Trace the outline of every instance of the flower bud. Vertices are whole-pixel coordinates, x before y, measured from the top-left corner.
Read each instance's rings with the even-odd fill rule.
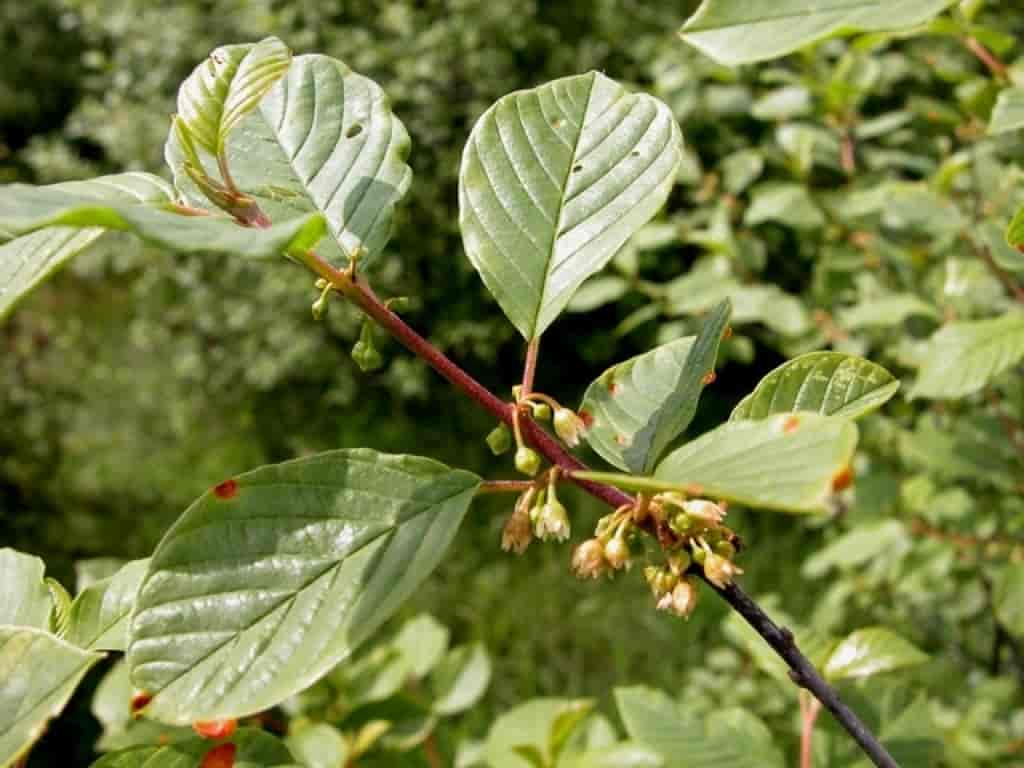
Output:
[[[545,403],[532,403],[531,405],[533,418],[539,422],[548,422],[552,417],[552,410],[550,406]]]
[[[318,321],[326,314],[328,306],[328,299],[329,295],[326,291],[312,304],[311,311],[313,318]]]
[[[551,498],[540,508],[535,524],[535,534],[542,540],[555,539],[559,541],[565,541],[570,536],[570,524],[566,509],[557,499]]]
[[[522,554],[528,547],[533,535],[528,506],[520,501],[504,525],[501,540],[501,546],[504,551]]]
[[[540,468],[541,462],[540,456],[533,450],[525,446],[520,446],[516,451],[514,460],[516,469],[520,472],[531,477],[536,475]]]
[[[659,599],[672,591],[678,582],[677,576],[670,571],[664,568],[653,566],[648,566],[644,572],[645,578],[655,597]]]
[[[606,565],[603,546],[597,539],[591,538],[580,544],[575,550],[572,557],[571,568],[575,575],[581,579],[592,578],[596,579],[604,572]]]
[[[718,588],[723,589],[732,583],[735,576],[743,573],[742,569],[738,568],[733,562],[707,549],[703,565],[704,572],[708,580]]]
[[[690,579],[684,579],[679,582],[672,591],[671,596],[672,603],[671,611],[680,617],[687,618],[692,614],[698,604],[699,593],[697,585]]]
[[[580,437],[584,430],[584,424],[577,414],[566,408],[558,408],[555,412],[553,418],[553,423],[554,429],[559,438],[569,447],[576,447],[580,441]]]
[[[629,563],[631,555],[628,545],[622,537],[616,536],[609,540],[604,547],[604,555],[611,567],[616,570],[620,570]]]
[[[715,553],[730,561],[735,557],[736,549],[734,545],[727,539],[723,539],[712,546]]]
[[[486,441],[490,449],[495,456],[501,455],[508,451],[512,445],[512,435],[511,431],[506,424],[501,423],[490,432],[486,437]]]
[[[716,527],[721,524],[726,514],[724,509],[711,501],[698,499],[684,502],[683,507],[684,511],[693,519],[697,520],[709,527]]]
[[[672,554],[668,558],[668,565],[671,572],[677,576],[683,576],[692,563],[692,557],[685,551],[680,551]]]
[[[367,319],[362,326],[359,340],[354,346],[351,354],[358,367],[365,373],[371,372],[380,368],[383,364],[383,359],[374,343],[372,323]]]
[[[669,526],[672,531],[679,535],[686,535],[694,528],[693,519],[685,512],[679,512],[672,517],[669,522]]]

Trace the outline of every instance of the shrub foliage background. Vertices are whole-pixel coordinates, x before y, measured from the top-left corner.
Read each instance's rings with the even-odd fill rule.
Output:
[[[694,9],[667,2],[275,2],[32,1],[0,7],[0,34],[8,43],[0,84],[0,180],[43,183],[124,169],[158,169],[175,89],[197,62],[221,42],[279,35],[298,51],[323,51],[383,84],[412,137],[415,184],[397,212],[398,228],[375,279],[380,291],[412,296],[408,318],[495,389],[517,377],[522,346],[461,253],[455,181],[462,145],[479,113],[506,92],[595,67],[666,100],[684,130],[688,157],[667,209],[578,294],[547,349],[539,383],[554,395],[575,394],[609,364],[696,329],[698,316],[726,296],[733,298],[735,334],[695,427],[721,419],[782,357],[826,347],[867,356],[900,375],[903,390],[884,412],[863,420],[856,484],[827,519],[745,515],[735,524],[750,548],[743,561],[747,590],[783,606],[791,625],[837,635],[884,624],[930,655],[929,662],[848,692],[911,740],[942,742],[945,765],[1015,765],[1024,749],[1024,575],[1024,455],[1021,309],[1024,257],[1003,242],[1003,229],[1023,203],[1021,121],[1012,110],[1015,86],[1024,89],[1024,12],[1010,2],[962,3],[914,34],[831,40],[775,61],[728,69],[678,39],[677,30]],[[493,465],[482,439],[491,425],[396,347],[383,343],[387,366],[362,375],[347,354],[360,332],[357,313],[336,305],[322,323],[312,323],[293,271],[161,254],[126,238],[80,258],[1,326],[0,542],[45,556],[51,572],[70,584],[73,562],[94,556],[141,557],[191,499],[222,478],[259,464],[343,445],[417,451],[482,471]],[[593,586],[567,583],[564,553],[536,548],[518,560],[497,552],[500,515],[479,514],[464,527],[452,556],[407,607],[405,616],[430,609],[461,643],[483,643],[495,665],[487,693],[450,735],[483,734],[499,714],[532,695],[595,696],[613,716],[612,686],[640,682],[667,691],[695,716],[739,704],[765,719],[777,743],[792,751],[800,731],[792,685],[764,671],[756,649],[712,600],[685,626],[652,612],[636,579]],[[44,762],[71,729],[94,730],[84,692],[75,717],[55,727],[32,758]],[[600,513],[580,496],[572,504],[587,519]]]

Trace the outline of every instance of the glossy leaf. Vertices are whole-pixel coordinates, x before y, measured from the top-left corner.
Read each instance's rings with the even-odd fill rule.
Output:
[[[43,733],[48,721],[59,714],[86,673],[103,655],[79,649],[42,630],[26,627],[0,626],[0,765],[6,766],[15,763]]]
[[[66,262],[86,249],[104,234],[105,230],[100,228],[49,227],[14,239],[0,245],[0,320],[10,313],[20,300],[58,271]]]
[[[223,149],[227,136],[246,114],[256,108],[261,98],[286,72],[291,62],[291,52],[279,39],[270,37],[252,45],[234,45],[218,48],[183,82],[178,94],[178,108],[179,114],[195,142],[215,156]]]
[[[92,650],[126,651],[128,641],[128,629],[129,619],[140,584],[148,566],[148,559],[131,561],[112,577],[91,585],[76,596],[69,615],[67,639],[78,646]]]
[[[587,426],[585,439],[605,460],[624,471],[640,474],[650,473],[669,445],[683,432],[693,419],[701,391],[714,370],[719,345],[729,319],[731,308],[728,302],[723,302],[709,314],[698,337],[685,337],[661,346],[610,368],[589,386],[579,410]]]
[[[1024,87],[1008,87],[1000,91],[993,109],[987,130],[989,134],[997,134],[1017,130],[1024,127]]]
[[[431,687],[433,692],[432,707],[433,712],[439,715],[448,716],[467,710],[476,704],[485,693],[491,677],[491,661],[486,649],[480,644],[460,646],[451,650],[442,660],[431,676]]]
[[[972,322],[957,322],[946,325],[929,339],[924,354],[924,362],[911,393],[911,397],[950,398],[961,397],[978,391],[996,376],[1024,360],[1024,312],[1010,312],[1000,317]]]
[[[902,637],[883,627],[876,627],[856,631],[840,641],[833,651],[823,670],[826,677],[831,680],[866,677],[910,666],[914,666],[927,661],[928,656]]]
[[[223,253],[258,258],[274,258],[292,249],[308,249],[323,235],[323,220],[317,215],[302,216],[266,229],[242,227],[226,216],[185,216],[171,209],[176,197],[174,190],[163,180],[150,174],[130,172],[86,180],[35,187],[21,184],[0,186],[0,225],[21,236],[48,227],[104,228],[131,232],[150,243],[173,251]],[[33,263],[29,270],[35,272],[42,268],[35,260],[41,257],[32,256]],[[4,245],[8,249],[16,240]]]
[[[386,95],[375,82],[352,71],[341,61],[322,55],[305,55],[294,58],[285,75],[260,100],[258,107],[241,119],[227,138],[223,151],[235,185],[258,204],[274,222],[283,222],[315,212],[323,214],[333,241],[321,244],[318,251],[338,264],[360,246],[367,250],[359,262],[365,267],[379,255],[390,238],[393,208],[411,184],[411,169],[405,162],[411,146],[406,128],[392,112]],[[210,204],[183,170],[187,155],[176,132],[172,130],[164,153],[175,175],[175,184],[191,204],[209,208]],[[219,173],[215,161],[203,157],[205,171],[212,177]]]
[[[1000,623],[1011,633],[1018,637],[1024,637],[1024,563],[1015,563],[1006,566],[995,584],[994,593],[994,603],[996,615]]]
[[[375,631],[424,580],[441,560],[469,505],[480,478],[424,458],[388,455],[362,449],[335,451],[259,469],[226,481],[198,499],[168,532],[154,553],[137,599],[128,654],[134,686],[152,695],[146,715],[171,723],[239,717],[273,706],[316,681]]]
[[[526,339],[538,338],[562,311],[585,279],[602,268],[638,229],[648,222],[664,204],[681,162],[682,135],[667,105],[645,94],[633,94],[598,72],[551,81],[537,88],[509,94],[498,101],[476,122],[464,151],[459,178],[460,221],[466,254],[510,320]]]
[[[861,358],[836,352],[821,351],[806,354],[785,363],[768,374],[760,381],[754,391],[740,402],[732,412],[729,420],[760,419],[774,414],[800,411],[807,411],[829,416],[857,418],[877,409],[892,397],[899,387],[899,382],[882,367]]]
[[[110,753],[92,764],[92,768],[196,768],[207,754],[214,749],[224,749],[225,745],[233,745],[234,762],[231,768],[299,768],[294,758],[284,744],[274,736],[264,731],[249,728],[239,729],[228,741],[214,742],[196,737],[160,746],[140,746]]]
[[[720,498],[755,507],[796,512],[811,512],[823,510],[836,478],[849,469],[857,439],[857,427],[847,419],[800,413],[787,415],[782,414],[758,421],[731,421],[711,431],[671,452],[656,468],[651,486],[678,490],[715,499]]]
[[[921,24],[951,5],[954,0],[891,0],[883,4],[875,0],[835,0],[824,4],[815,0],[779,0],[770,4],[754,3],[747,0],[704,0],[696,12],[680,30],[681,38],[724,65],[735,65],[775,58],[832,35],[869,31],[893,30]]]
[[[41,559],[4,547],[0,552],[0,625],[28,627],[44,630],[49,630],[53,605],[53,601],[48,587],[45,581],[45,565]]]

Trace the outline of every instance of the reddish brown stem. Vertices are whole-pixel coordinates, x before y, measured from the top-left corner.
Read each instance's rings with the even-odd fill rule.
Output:
[[[527,348],[520,397],[524,398],[531,394],[533,390],[535,376],[539,350],[540,339],[538,337],[529,342]]]
[[[801,751],[800,768],[812,768],[812,744],[813,728],[821,708],[821,703],[804,691],[800,692],[800,704],[802,725],[801,734]]]
[[[1024,303],[1024,289],[1009,273],[1004,270],[996,263],[987,246],[980,246],[975,249],[986,265],[991,273],[1001,282],[1004,287],[1016,301]]]
[[[526,480],[489,480],[481,483],[476,493],[480,494],[520,493],[535,487],[536,484],[532,481]]]
[[[1001,81],[1008,82],[1008,71],[1005,64],[976,38],[972,36],[967,36],[964,40],[965,46],[988,68],[992,75]]]

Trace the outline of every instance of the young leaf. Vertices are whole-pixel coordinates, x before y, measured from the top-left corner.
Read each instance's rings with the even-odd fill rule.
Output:
[[[816,0],[778,0],[770,4],[750,2],[746,0],[705,0],[679,32],[683,39],[717,61],[727,65],[736,65],[780,57],[811,43],[836,34],[848,34],[863,31],[881,31],[898,29],[922,24],[952,4],[955,0],[890,0],[882,4],[876,0],[834,0],[826,4]]]
[[[225,46],[217,49],[183,82],[178,94],[178,112],[195,143],[215,156],[221,152],[229,133],[247,113],[255,109],[263,95],[284,75],[291,63],[291,52],[278,38],[270,37],[255,44]]]
[[[836,352],[822,351],[802,355],[776,368],[761,380],[753,392],[740,401],[730,416],[730,421],[749,419],[761,419],[773,414],[800,411],[811,411],[822,415],[857,418],[877,409],[892,397],[899,387],[899,381],[880,366],[861,358]]]
[[[383,455],[370,450],[340,450],[258,469],[227,481],[199,498],[167,533],[153,555],[133,612],[128,656],[134,685],[153,697],[144,714],[168,723],[241,717],[275,705],[316,681],[376,630],[438,565],[466,512],[480,478],[420,457]]]
[[[857,440],[857,427],[847,419],[800,413],[787,415],[782,414],[759,421],[734,421],[726,423],[673,451],[656,468],[651,486],[683,491],[715,499],[719,498],[755,507],[796,512],[812,512],[822,510],[829,495],[833,492],[835,479],[848,472]]]
[[[436,715],[449,716],[469,709],[482,697],[490,681],[491,673],[491,661],[486,649],[479,644],[456,647],[446,655],[431,676],[431,685],[433,693],[432,710]]]
[[[210,763],[218,768],[230,766],[237,768],[300,768],[286,746],[276,737],[264,731],[251,728],[240,729],[228,740],[217,742],[195,737],[160,746],[138,746],[110,753],[92,764],[91,768],[195,768],[213,749],[221,749],[225,754],[224,762]],[[233,756],[231,762],[226,761],[228,755]]]
[[[619,469],[636,474],[649,474],[669,444],[685,430],[694,416],[700,394],[714,368],[720,341],[730,315],[730,304],[726,301],[718,305],[709,315],[697,337],[683,337],[610,368],[588,387],[579,410],[588,426],[584,436],[597,453]]]
[[[45,565],[40,558],[24,554],[13,549],[4,548],[0,550],[0,625],[29,627],[48,631],[53,607],[53,602],[50,591],[45,581]]]
[[[0,765],[13,765],[42,734],[48,721],[59,714],[88,670],[102,658],[102,654],[86,652],[42,630],[28,627],[0,626]]]
[[[946,325],[928,340],[924,356],[924,362],[910,397],[957,398],[976,392],[996,376],[1024,360],[1024,312],[1009,312],[1001,317],[971,322],[956,322]]]
[[[286,72],[227,136],[223,152],[235,185],[258,204],[272,220],[281,222],[316,211],[324,216],[334,242],[322,244],[323,254],[337,264],[360,246],[366,249],[359,262],[365,266],[380,254],[390,237],[393,208],[411,184],[411,168],[405,163],[411,145],[405,127],[392,111],[386,95],[375,82],[350,70],[344,63],[321,54],[295,57]],[[164,153],[175,177],[175,185],[191,204],[206,208],[210,204],[183,170],[187,154],[176,131],[171,131]],[[206,172],[213,177],[219,172],[215,162],[203,157]]]
[[[667,105],[648,95],[628,93],[621,85],[595,71],[503,96],[475,124],[463,154],[459,180],[460,222],[466,254],[507,316],[527,340],[538,338],[562,311],[585,279],[601,269],[630,237],[660,210],[674,183],[682,155],[682,135]]]
[[[72,604],[68,620],[67,640],[83,648],[95,650],[125,651],[127,647],[129,618],[140,584],[148,566],[148,559],[129,562],[114,576],[92,585],[78,594]]]
[[[1018,87],[1009,87],[1000,91],[993,109],[987,131],[990,135],[1012,131],[1024,127],[1024,88]]]
[[[840,641],[833,651],[823,670],[826,678],[832,681],[847,678],[861,678],[927,662],[928,656],[902,637],[882,627],[875,627],[856,631]]]
[[[1006,242],[1011,246],[1018,249],[1024,247],[1024,208],[1020,208],[1014,216],[1006,230],[1005,235]]]

